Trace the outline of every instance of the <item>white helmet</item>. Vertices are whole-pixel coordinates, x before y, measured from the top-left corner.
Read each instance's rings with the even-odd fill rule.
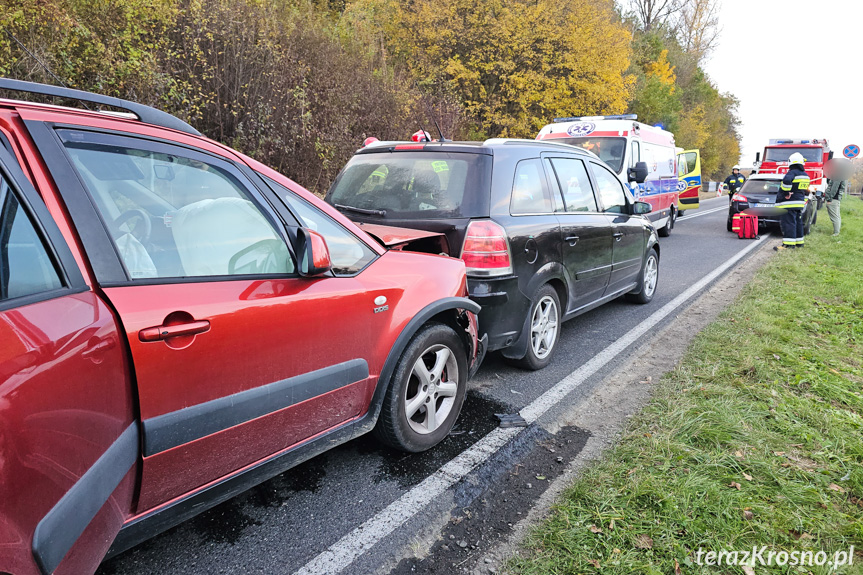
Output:
[[[738,170],[738,171],[740,170],[740,166],[738,165],[734,165],[732,169],[732,171],[734,170]]]
[[[803,166],[805,163],[805,159],[803,155],[798,152],[794,152],[796,153],[791,154],[789,158],[789,164],[792,165],[798,164]]]

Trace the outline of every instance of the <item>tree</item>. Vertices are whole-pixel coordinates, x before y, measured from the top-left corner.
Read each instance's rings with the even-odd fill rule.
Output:
[[[682,0],[629,0],[628,4],[631,12],[636,16],[640,23],[642,31],[650,32],[659,27],[665,26],[679,11]]]

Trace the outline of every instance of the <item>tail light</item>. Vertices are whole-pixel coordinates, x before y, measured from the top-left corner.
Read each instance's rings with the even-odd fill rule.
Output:
[[[500,225],[490,220],[474,220],[468,226],[462,250],[461,258],[465,263],[468,274],[479,276],[498,276],[512,274],[512,267],[508,242],[505,231]]]
[[[748,202],[748,200],[746,196],[739,194],[735,194],[731,197],[732,201],[749,203]]]

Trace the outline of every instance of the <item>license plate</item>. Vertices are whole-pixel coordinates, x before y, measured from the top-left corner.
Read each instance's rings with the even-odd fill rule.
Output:
[[[763,203],[754,203],[750,205],[752,206],[750,207],[771,207],[775,204]]]

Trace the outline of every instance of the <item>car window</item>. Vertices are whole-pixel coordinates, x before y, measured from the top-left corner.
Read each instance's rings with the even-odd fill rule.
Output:
[[[553,158],[551,161],[563,195],[565,207],[565,211],[570,212],[598,211],[596,202],[585,165],[581,160],[568,158]]]
[[[537,159],[521,160],[516,167],[511,197],[510,213],[514,215],[521,214],[540,214],[553,212],[553,205],[549,191],[543,180],[544,176],[541,160]]]
[[[4,300],[32,295],[55,290],[64,286],[43,240],[4,177],[0,173],[0,300]]]
[[[160,153],[129,147],[79,142],[64,137],[64,143],[72,162],[106,224],[130,279],[173,278],[294,273],[295,267],[286,244],[239,181],[226,170],[213,164],[171,153]]]
[[[333,272],[337,275],[354,275],[364,268],[375,258],[375,252],[359,239],[324,213],[307,202],[280,184],[269,178],[262,176],[274,190],[299,216],[302,220],[303,225],[319,233],[325,238],[330,256]]]
[[[629,167],[634,168],[637,162],[641,161],[640,148],[640,143],[635,140],[631,140],[631,152],[630,156]]]
[[[627,204],[626,197],[623,187],[619,179],[610,171],[604,167],[596,163],[592,163],[592,167],[604,208],[604,212],[619,213],[625,213]]]

